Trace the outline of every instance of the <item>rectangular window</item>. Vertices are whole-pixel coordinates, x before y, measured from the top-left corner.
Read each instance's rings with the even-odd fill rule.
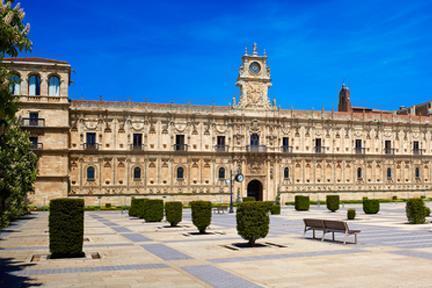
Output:
[[[38,126],[39,113],[37,112],[30,112],[29,115],[29,125],[32,126]]]
[[[141,148],[142,146],[142,134],[138,133],[134,133],[136,134],[133,134],[133,147],[136,148]]]
[[[315,152],[318,153],[322,153],[323,151],[322,142],[321,138],[316,138],[315,141]]]
[[[185,139],[184,135],[176,135],[176,139],[175,150],[178,151],[182,151],[186,150],[185,147]]]
[[[391,140],[385,140],[385,154],[392,154],[393,148],[392,150],[392,145]]]
[[[419,141],[414,141],[413,144],[413,151],[415,155],[419,155],[421,152]]]
[[[282,146],[285,147],[289,147],[289,138],[287,137],[283,137],[282,140]]]
[[[96,133],[92,132],[88,132],[87,134],[86,132],[86,148],[89,149],[96,149]]]
[[[220,146],[225,146],[225,136],[217,136],[217,145]]]
[[[36,136],[30,136],[29,139],[31,143],[31,148],[33,149],[37,149],[38,147],[38,137]]]
[[[355,150],[356,154],[363,154],[363,150],[364,150],[362,146],[362,140],[360,139],[356,139],[355,142]]]

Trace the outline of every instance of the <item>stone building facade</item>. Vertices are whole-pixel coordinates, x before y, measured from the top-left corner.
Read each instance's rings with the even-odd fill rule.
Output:
[[[226,180],[240,172],[244,175],[244,182],[233,182],[234,199],[249,196],[262,200],[292,201],[295,194],[308,194],[313,199],[324,199],[326,194],[340,194],[343,199],[409,197],[425,195],[432,196],[432,117],[413,114],[352,107],[348,86],[343,86],[339,98],[339,111],[312,111],[286,110],[277,107],[275,101],[270,101],[268,91],[272,83],[266,55],[259,55],[255,46],[252,52],[243,54],[237,82],[240,92],[230,106],[204,106],[126,102],[80,101],[68,100],[71,66],[65,62],[38,58],[22,58],[4,59],[16,80],[12,88],[22,106],[18,115],[24,128],[29,130],[35,153],[39,155],[38,176],[31,199],[36,205],[47,205],[49,200],[58,197],[83,197],[87,205],[128,204],[131,197],[154,197],[187,202],[196,199],[229,202],[230,188]]]

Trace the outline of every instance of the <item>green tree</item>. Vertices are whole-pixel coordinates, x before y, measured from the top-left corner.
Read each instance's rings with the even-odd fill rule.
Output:
[[[31,50],[31,42],[28,38],[30,26],[23,23],[25,14],[18,4],[14,6],[14,1],[8,1],[0,0],[0,109],[0,227],[8,224],[9,220],[19,216],[26,212],[27,204],[27,194],[32,188],[36,175],[36,163],[37,159],[34,153],[31,152],[28,133],[21,130],[15,116],[18,106],[14,96],[10,92],[10,74],[3,61],[5,56],[17,57],[19,52]]]

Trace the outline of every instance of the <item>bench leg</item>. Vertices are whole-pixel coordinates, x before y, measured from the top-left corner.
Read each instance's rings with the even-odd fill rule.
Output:
[[[313,230],[313,239],[315,239],[315,230]]]
[[[332,240],[334,243],[335,239],[335,234],[336,233],[332,232]]]
[[[344,236],[344,245],[346,245],[346,240],[348,235],[345,233]]]
[[[354,234],[355,240],[355,242],[353,243],[357,244],[357,233]]]
[[[321,241],[323,242],[324,241],[326,232],[324,230],[322,236]]]

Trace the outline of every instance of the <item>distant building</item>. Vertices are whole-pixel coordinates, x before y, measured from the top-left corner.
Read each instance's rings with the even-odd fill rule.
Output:
[[[292,201],[295,194],[310,195],[312,199],[324,199],[327,194],[340,194],[343,199],[360,199],[365,196],[378,198],[405,197],[424,195],[432,196],[432,118],[428,117],[430,109],[429,103],[395,111],[380,111],[352,106],[349,89],[344,85],[340,91],[338,112],[290,110],[281,109],[269,100],[268,90],[272,83],[266,55],[259,55],[255,45],[252,54],[243,54],[237,82],[240,92],[239,98],[235,97],[231,106],[208,106],[127,102],[81,101],[67,99],[71,68],[67,62],[38,58],[13,58],[4,60],[17,81],[11,88],[18,98],[22,109],[18,113],[22,126],[30,132],[34,150],[39,156],[37,181],[31,199],[36,205],[47,205],[49,200],[58,197],[83,197],[88,205],[110,203],[114,205],[128,204],[131,197],[151,197],[185,201],[204,199],[219,202],[228,202],[229,188],[226,179],[240,171],[246,177],[242,183],[234,182],[234,198],[252,196],[259,200],[274,200],[279,195],[282,202]]]

